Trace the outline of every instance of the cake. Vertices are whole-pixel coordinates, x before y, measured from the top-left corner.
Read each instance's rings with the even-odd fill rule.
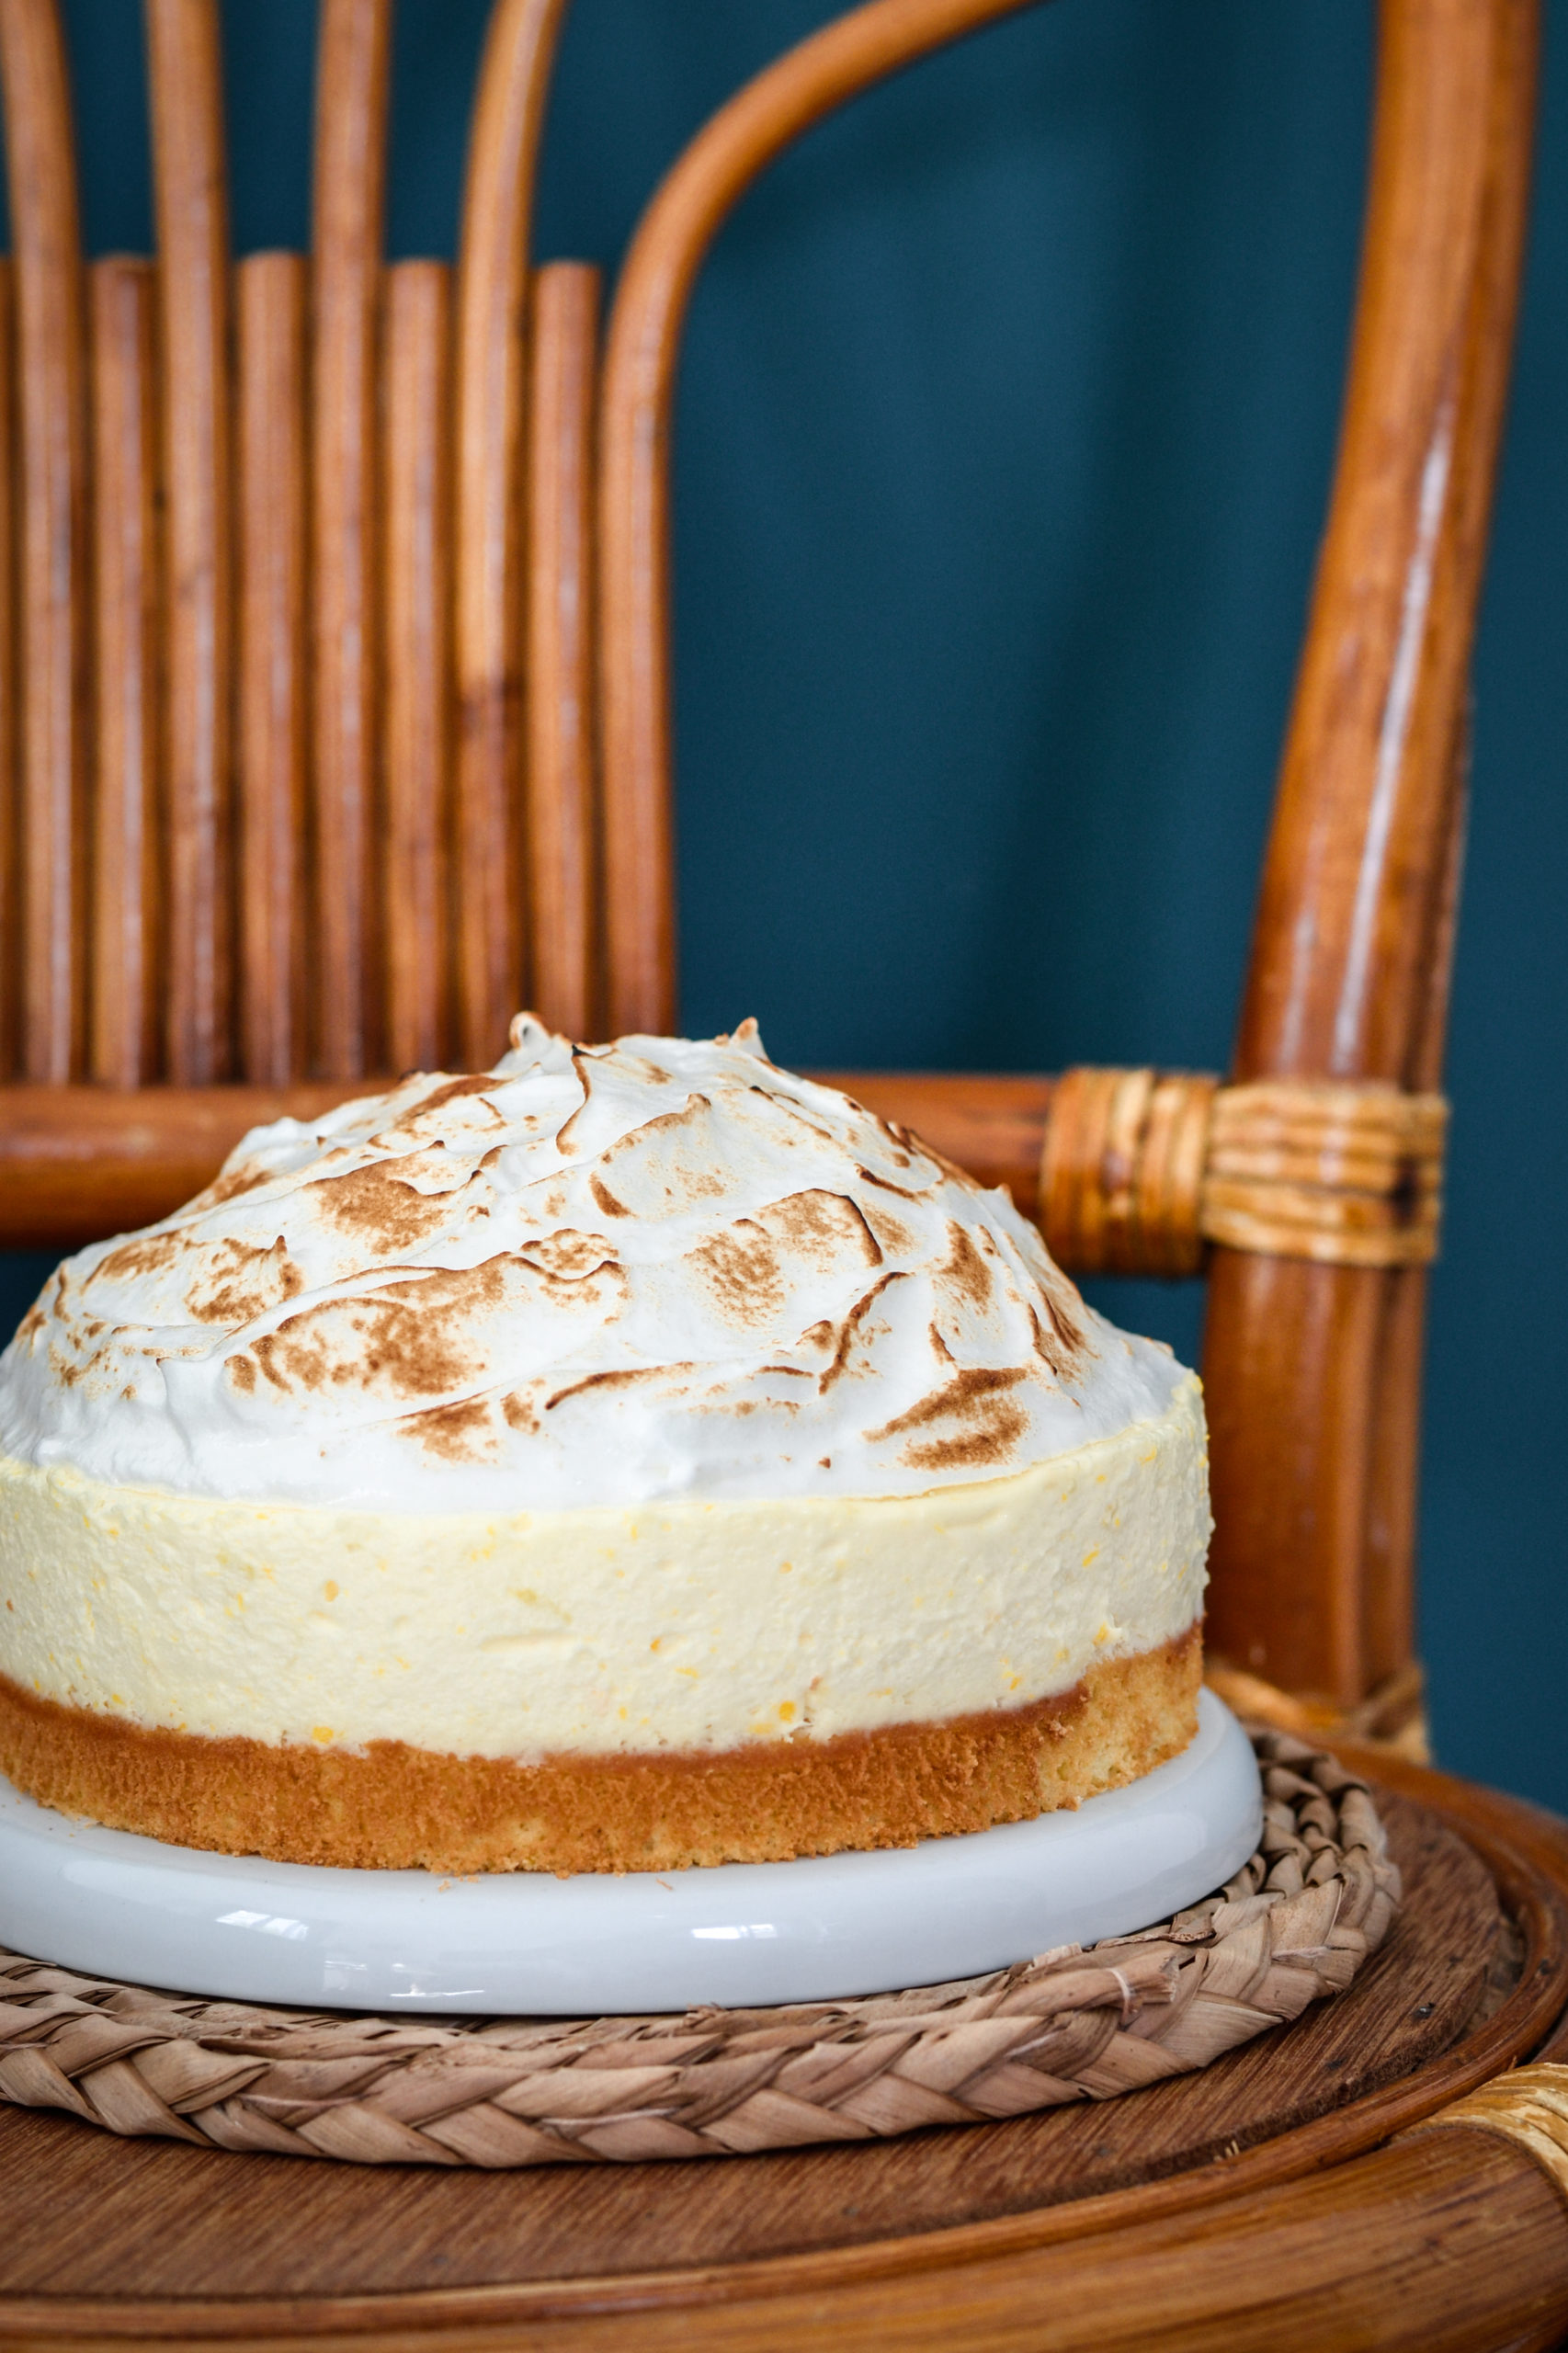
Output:
[[[466,1871],[647,1870],[905,1844],[1074,1805],[1176,1755],[1194,1734],[1209,1515],[1200,1384],[1162,1346],[1120,1333],[1087,1306],[1012,1203],[841,1093],[776,1068],[751,1024],[710,1042],[639,1036],[585,1049],[519,1016],[506,1056],[487,1074],[420,1074],[307,1124],[287,1119],[247,1134],[210,1188],[155,1226],[87,1248],[59,1267],[0,1361],[0,1768],[46,1805],[186,1846],[324,1864]]]

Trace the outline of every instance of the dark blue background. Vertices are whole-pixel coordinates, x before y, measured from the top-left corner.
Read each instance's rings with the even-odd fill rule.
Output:
[[[790,1063],[1046,1069],[1077,1058],[1220,1067],[1226,1062],[1271,787],[1332,459],[1363,191],[1370,64],[1368,0],[1059,0],[922,66],[812,135],[742,206],[700,284],[686,352],[677,454],[677,683],[685,1024],[699,1033],[757,1013],[775,1056]],[[1474,820],[1450,1064],[1457,1109],[1445,1256],[1435,1283],[1424,1518],[1423,1633],[1441,1760],[1565,1807],[1562,1340],[1568,1301],[1563,1244],[1568,496],[1568,74],[1549,53],[1535,226],[1516,388],[1478,659]],[[834,11],[819,0],[579,0],[566,35],[544,163],[538,252],[614,262],[660,170],[740,80]],[[314,6],[306,0],[232,0],[225,11],[235,247],[306,244]],[[397,36],[389,244],[392,254],[451,253],[483,0],[403,0]],[[152,244],[137,0],[74,0],[69,11],[91,250]],[[1104,1303],[1193,1351],[1202,1303],[1196,1287],[1114,1286]],[[0,1261],[0,1316],[13,1318],[47,1267]]]

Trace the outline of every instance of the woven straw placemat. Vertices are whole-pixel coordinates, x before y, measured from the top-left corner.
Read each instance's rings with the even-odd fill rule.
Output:
[[[1265,1779],[1265,1823],[1257,1852],[1222,1891],[1161,1925],[1085,1949],[1070,1948],[978,1978],[880,1996],[768,2009],[560,2021],[358,2018],[199,1999],[114,1984],[0,1951],[0,2097],[63,2111],[121,2135],[158,2134],[205,2146],[350,2161],[505,2167],[551,2163],[707,2156],[897,2134],[923,2126],[991,2120],[1085,2097],[1103,2099],[1198,2067],[1346,1986],[1385,1936],[1400,1896],[1399,1877],[1368,1789],[1331,1756],[1283,1733],[1253,1733]]]

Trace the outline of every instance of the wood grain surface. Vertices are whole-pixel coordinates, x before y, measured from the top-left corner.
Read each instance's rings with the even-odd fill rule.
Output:
[[[724,2267],[673,2289],[669,2274],[643,2275],[583,2287],[444,2290],[406,2297],[263,2302],[165,2299],[147,2302],[31,2295],[0,2302],[0,2342],[84,2347],[128,2341],[293,2353],[346,2341],[369,2353],[505,2353],[519,2345],[557,2353],[836,2353],[846,2346],[873,2353],[1032,2353],[1043,2345],[1074,2353],[1551,2353],[1568,2317],[1568,2223],[1558,2193],[1521,2152],[1484,2134],[1442,2132],[1365,2155],[1332,2174],[1203,2204],[1196,2211],[1133,2217],[1063,2241],[1001,2228],[901,2240],[860,2253]]]
[[[318,2302],[129,2305],[62,2298],[17,2298],[0,2317],[0,2342],[88,2347],[129,2340],[294,2352],[347,2340],[368,2353],[502,2353],[521,2344],[551,2353],[824,2353],[850,2346],[869,2353],[1029,2353],[1045,2345],[1076,2353],[1140,2353],[1171,2345],[1187,2353],[1548,2353],[1562,2344],[1568,2227],[1558,2193],[1523,2154],[1483,2134],[1433,2135],[1367,2155],[1332,2176],[1107,2228],[1071,2241],[976,2248],[950,2263],[941,2241],[910,2241],[834,2261],[831,2284],[821,2257],[727,2267],[674,2297],[663,2274],[571,2290],[454,2290],[416,2297]]]
[[[1402,1925],[1348,1995],[1203,2073],[1119,2101],[987,2127],[709,2166],[686,2164],[488,2177],[400,2168],[361,2171],[111,2140],[63,2119],[0,2111],[0,2173],[10,2226],[0,2247],[0,2338],[133,2334],[215,2342],[352,2332],[391,2345],[412,2328],[461,2344],[492,2344],[527,2320],[531,2342],[608,2345],[637,2313],[637,2342],[720,2344],[838,2344],[860,2327],[867,2344],[1031,2344],[1029,2313],[1077,2326],[1074,2279],[1096,2281],[1095,2318],[1106,2342],[1138,2344],[1157,2291],[1195,2332],[1201,2313],[1300,2302],[1301,2325],[1278,2344],[1497,2344],[1477,2330],[1483,2300],[1461,2280],[1484,2221],[1511,2273],[1486,2281],[1484,2311],[1507,2320],[1568,2310],[1568,2218],[1522,2154],[1457,2133],[1371,2154],[1386,2137],[1546,2040],[1568,1996],[1568,1835],[1507,1802],[1402,1767],[1394,1776],[1426,1799],[1383,1803],[1410,1887]],[[1312,2265],[1341,2331],[1353,2282],[1366,2299],[1367,2334],[1336,2336],[1304,2325]],[[1445,2303],[1417,2300],[1427,2337],[1396,2333],[1421,2247]],[[921,2309],[939,2310],[942,2326],[924,2335]]]
[[[89,274],[94,620],[92,942],[90,1066],[94,1078],[132,1088],[159,1074],[164,975],[159,953],[163,864],[158,785],[162,749],[157,627],[160,608],[154,274],[152,264],[133,257],[109,256],[93,263]]]
[[[20,703],[22,1068],[30,1080],[59,1083],[83,1074],[86,1045],[88,632],[85,355],[77,197],[66,61],[54,0],[0,0],[0,83],[3,88],[17,329],[19,563],[19,665],[28,689]]]

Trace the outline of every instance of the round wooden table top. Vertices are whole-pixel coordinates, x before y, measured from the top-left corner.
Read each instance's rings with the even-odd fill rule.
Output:
[[[1479,2126],[1399,2136],[1518,2061],[1548,2054],[1568,2003],[1568,1825],[1493,1793],[1346,1747],[1345,1756],[1374,1779],[1407,1894],[1395,1931],[1347,1993],[1203,2069],[1115,2100],[891,2140],[706,2162],[485,2172],[318,2164],[119,2139],[59,2115],[0,2106],[0,2341],[63,2345],[128,2339],[298,2347],[348,2336],[359,2346],[704,2347],[1051,2347],[1548,2346],[1568,2326],[1568,2205],[1526,2148]]]

